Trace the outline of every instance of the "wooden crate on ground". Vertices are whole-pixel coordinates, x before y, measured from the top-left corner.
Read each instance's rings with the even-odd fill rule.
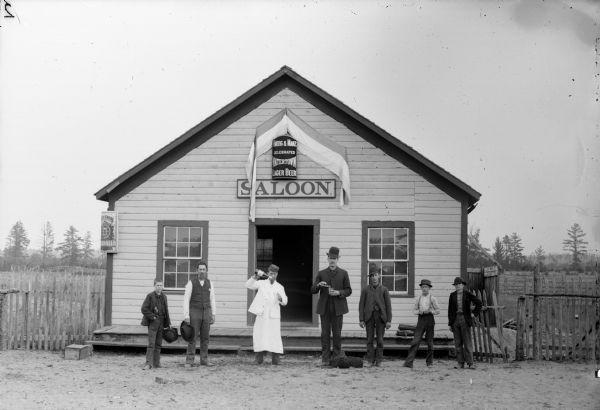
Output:
[[[92,345],[87,345],[71,344],[65,348],[65,360],[80,360],[92,356]]]

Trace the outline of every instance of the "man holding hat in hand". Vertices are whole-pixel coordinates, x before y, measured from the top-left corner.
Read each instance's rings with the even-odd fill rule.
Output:
[[[460,368],[464,368],[465,360],[470,369],[474,369],[471,334],[470,331],[472,324],[471,303],[475,305],[473,315],[478,316],[482,307],[482,302],[473,294],[464,290],[465,281],[461,277],[456,277],[453,284],[455,287],[456,291],[451,293],[449,297],[448,313],[449,325],[450,329],[453,333],[458,365]]]
[[[430,292],[432,285],[431,281],[426,279],[422,279],[419,285],[421,289],[422,294],[415,298],[413,313],[418,316],[418,322],[414,333],[414,337],[408,352],[407,358],[404,363],[404,367],[412,368],[417,351],[421,341],[425,335],[428,348],[426,358],[427,367],[433,365],[433,344],[435,321],[433,316],[440,313],[439,305],[436,299]]]
[[[380,268],[374,263],[369,264],[369,284],[362,289],[359,304],[359,324],[362,329],[366,326],[367,338],[367,362],[378,367],[380,366],[383,359],[383,339],[385,330],[391,327],[392,312],[391,307],[391,301],[388,289],[380,283]],[[377,345],[376,353],[374,356],[373,345],[376,336]]]
[[[328,258],[328,267],[318,272],[314,283],[311,287],[311,293],[315,294],[319,292],[319,299],[317,304],[316,313],[320,315],[321,325],[322,365],[328,366],[331,358],[331,335],[333,335],[333,359],[338,358],[341,354],[341,334],[343,323],[343,315],[349,312],[346,298],[351,295],[352,291],[347,271],[338,267],[339,253],[339,248],[332,246],[327,254]]]

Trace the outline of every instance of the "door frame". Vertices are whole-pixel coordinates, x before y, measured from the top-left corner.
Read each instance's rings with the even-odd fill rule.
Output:
[[[256,264],[256,237],[257,231],[256,226],[266,225],[277,226],[293,225],[304,226],[313,226],[313,251],[312,282],[318,273],[319,261],[318,257],[319,251],[320,223],[320,219],[288,219],[266,218],[256,218],[254,222],[249,221],[248,248],[248,266],[247,279],[253,276]],[[318,327],[318,318],[316,311],[317,295],[312,295],[311,309],[312,325]],[[249,308],[254,296],[254,291],[247,289],[247,309]],[[247,325],[252,327],[254,320],[254,315],[247,311]]]

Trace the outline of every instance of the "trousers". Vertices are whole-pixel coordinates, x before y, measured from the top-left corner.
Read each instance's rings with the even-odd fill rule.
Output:
[[[333,303],[330,302],[329,304],[327,313],[320,315],[321,321],[321,334],[322,356],[322,363],[329,363],[331,356],[331,335],[333,335],[333,358],[338,358],[341,354],[341,332],[343,324],[343,315],[336,315]]]
[[[147,364],[153,367],[160,367],[160,355],[162,344],[163,332],[164,316],[158,316],[158,318],[150,322],[148,326],[148,343],[146,353],[146,364]]]
[[[464,365],[465,361],[469,365],[473,365],[473,355],[472,342],[470,328],[465,319],[463,314],[458,314],[454,323],[453,328],[454,341],[457,357],[457,361],[460,365]]]
[[[418,320],[413,339],[411,343],[405,363],[409,365],[412,365],[417,353],[418,348],[424,336],[428,347],[426,358],[426,364],[433,364],[433,343],[435,322],[433,314],[425,314],[423,315],[419,315]]]
[[[383,361],[383,340],[385,329],[385,322],[381,319],[380,310],[374,310],[370,319],[366,322],[367,344],[367,360],[370,363]],[[376,350],[375,353],[373,345],[375,340],[376,342]]]
[[[192,340],[188,343],[186,355],[186,363],[192,364],[194,361],[196,346],[196,341],[199,334],[200,338],[200,356],[201,362],[206,362],[208,358],[208,350],[210,327],[210,323],[212,316],[212,312],[210,307],[204,307],[200,308],[190,308],[190,323],[194,330]]]

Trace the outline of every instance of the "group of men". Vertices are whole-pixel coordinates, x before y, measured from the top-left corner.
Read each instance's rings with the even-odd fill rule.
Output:
[[[352,293],[348,272],[338,266],[340,249],[332,246],[327,254],[328,267],[318,272],[311,288],[313,294],[319,294],[316,310],[321,322],[321,366],[328,366],[336,359],[343,356],[341,336],[344,315],[348,312],[347,299]],[[281,333],[281,306],[286,306],[288,301],[284,288],[277,280],[279,267],[271,263],[266,273],[259,270],[246,281],[246,288],[257,291],[248,311],[256,316],[253,331],[253,346],[256,364],[262,364],[266,353],[271,352],[272,364],[279,365],[283,348]],[[210,329],[215,320],[216,309],[214,288],[207,277],[208,269],[206,262],[199,262],[198,277],[190,280],[185,287],[183,307],[184,321],[183,325],[193,329],[188,339],[185,367],[193,367],[198,335],[200,336],[200,365],[209,366],[213,365],[208,359],[208,348]],[[381,272],[376,264],[369,264],[368,285],[362,289],[359,301],[359,326],[366,329],[367,339],[367,364],[380,367],[383,359],[383,337],[386,329],[391,327],[392,316],[391,299],[388,289],[381,283]],[[457,368],[474,368],[470,330],[473,315],[478,316],[483,304],[476,296],[464,289],[465,282],[458,276],[454,281],[455,291],[450,294],[448,306],[449,328],[453,332],[457,358]],[[155,290],[147,295],[142,306],[142,324],[148,326],[148,344],[144,369],[160,368],[160,353],[164,330],[171,326],[166,295],[162,292],[164,283],[155,279]],[[434,316],[440,313],[439,303],[431,293],[432,282],[424,278],[420,284],[421,294],[415,298],[413,312],[418,318],[413,340],[404,363],[405,367],[412,368],[420,342],[425,336],[427,345],[426,365],[431,366],[433,361]]]

